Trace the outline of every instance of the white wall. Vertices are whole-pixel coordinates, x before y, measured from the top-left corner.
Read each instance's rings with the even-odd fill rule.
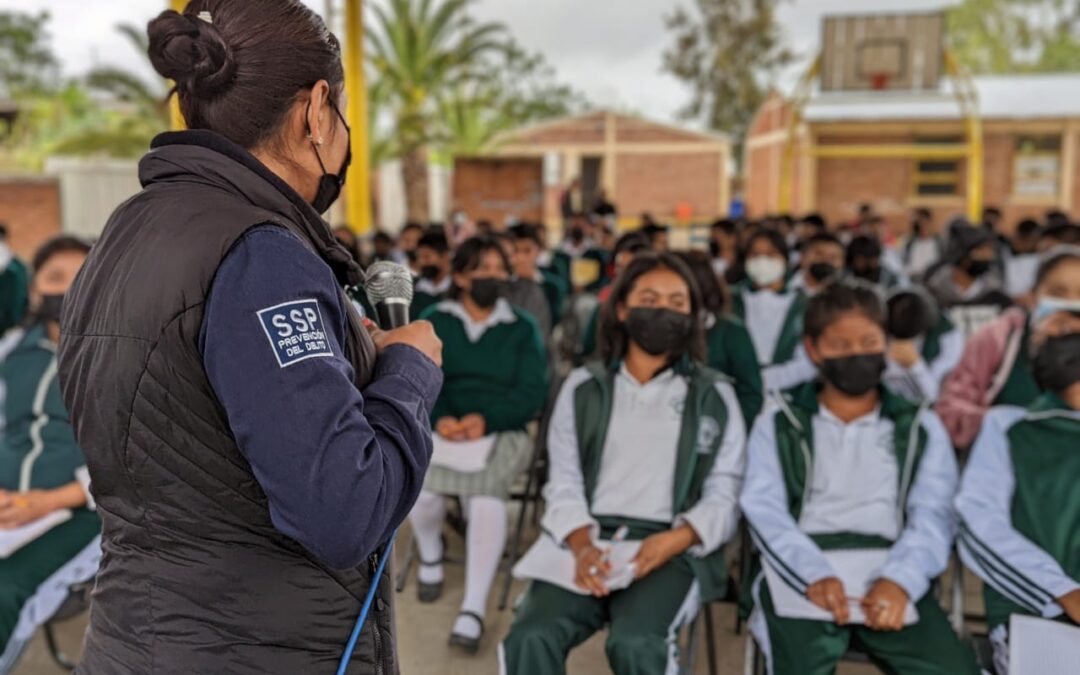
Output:
[[[403,227],[406,217],[406,205],[403,181],[401,175],[401,164],[399,160],[392,160],[378,167],[379,177],[379,193],[378,197],[379,211],[376,216],[377,226],[390,233],[397,233]],[[450,202],[452,171],[447,167],[429,165],[429,194],[430,216],[433,221],[445,221],[451,207]]]
[[[124,160],[97,158],[51,157],[46,160],[45,173],[59,177],[61,231],[90,238],[99,236],[112,212],[123,202],[141,190],[137,175],[137,160]]]

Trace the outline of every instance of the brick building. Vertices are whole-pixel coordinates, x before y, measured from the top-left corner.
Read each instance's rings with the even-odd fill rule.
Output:
[[[965,143],[965,126],[956,100],[947,92],[818,93],[809,101],[797,131],[792,175],[791,212],[820,211],[831,223],[852,217],[860,203],[871,203],[898,232],[906,229],[912,207],[929,207],[940,221],[965,211],[967,165],[966,159],[931,157],[831,157],[820,151],[831,146],[855,144],[896,145]],[[1020,218],[1043,215],[1049,209],[1059,209],[1080,217],[1080,74],[973,77],[978,96],[984,149],[984,204],[1002,208],[1006,228],[1011,228]],[[783,154],[787,145],[792,103],[775,92],[758,111],[747,139],[745,158],[745,198],[749,215],[756,217],[779,211]]]
[[[0,222],[6,226],[9,232],[9,244],[17,256],[28,261],[40,245],[61,231],[60,187],[58,179],[52,176],[0,175]]]
[[[618,208],[621,223],[636,223],[641,213],[648,212],[663,222],[702,222],[727,213],[730,199],[729,175],[730,145],[727,137],[691,131],[617,113],[601,111],[553,121],[511,132],[499,139],[493,151],[482,157],[459,157],[455,162],[452,192],[453,207],[465,210],[472,218],[502,222],[507,216],[543,222],[554,229],[561,224],[560,197],[572,180],[581,179],[583,203],[592,204],[602,189]]]

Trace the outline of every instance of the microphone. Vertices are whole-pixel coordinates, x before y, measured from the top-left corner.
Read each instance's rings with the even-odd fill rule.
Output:
[[[409,311],[414,293],[413,279],[410,271],[402,265],[388,261],[380,261],[371,265],[366,272],[365,285],[367,296],[376,312],[379,326],[387,331],[409,324]]]

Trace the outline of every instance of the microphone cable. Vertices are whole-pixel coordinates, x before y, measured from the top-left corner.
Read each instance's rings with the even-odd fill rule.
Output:
[[[364,601],[350,637],[340,660],[336,675],[345,675],[359,637],[368,615],[387,563],[392,554],[392,550],[397,534],[397,529],[392,534],[388,542]]]

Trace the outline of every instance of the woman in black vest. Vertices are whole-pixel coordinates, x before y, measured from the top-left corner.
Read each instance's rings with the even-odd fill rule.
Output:
[[[440,344],[427,323],[370,336],[343,290],[362,282],[359,266],[321,218],[339,193],[350,160],[340,48],[319,17],[298,0],[194,0],[183,13],[165,12],[149,26],[150,59],[160,74],[174,81],[189,131],[161,135],[139,165],[143,190],[116,210],[65,302],[60,357],[61,386],[90,469],[91,488],[103,522],[103,556],[80,673],[334,673],[367,593],[375,580],[381,550],[417,498],[431,453],[429,414],[441,384]],[[396,671],[388,584],[382,582],[347,673],[391,673]]]

